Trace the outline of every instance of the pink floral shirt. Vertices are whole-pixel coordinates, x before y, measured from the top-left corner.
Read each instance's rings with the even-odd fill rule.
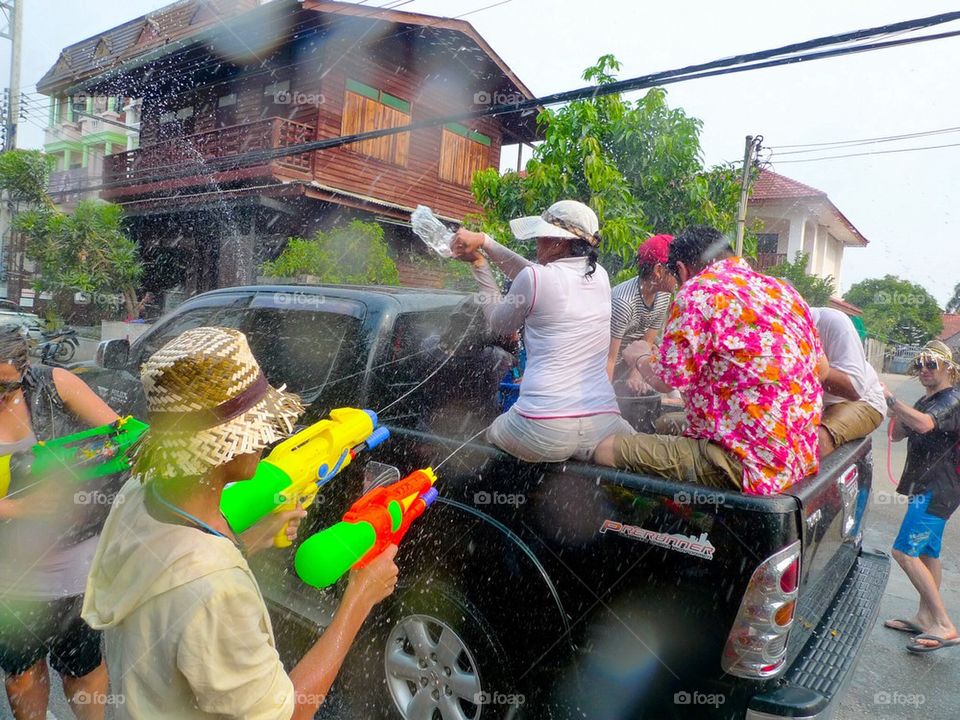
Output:
[[[822,409],[822,389],[815,369],[822,349],[808,306],[793,288],[774,278],[753,271],[741,258],[731,258],[713,263],[682,286],[670,311],[654,370],[662,380],[684,393],[689,426],[685,436],[710,440],[740,460],[743,467],[742,489],[747,493],[764,495],[782,492],[802,478],[819,470],[817,433]]]

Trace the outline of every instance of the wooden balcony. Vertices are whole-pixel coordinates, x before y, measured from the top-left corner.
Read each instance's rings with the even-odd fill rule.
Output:
[[[254,177],[275,176],[304,179],[312,179],[312,152],[266,160],[248,157],[253,152],[299,144],[316,139],[316,130],[311,126],[275,117],[258,121],[176,138],[133,150],[104,157],[104,183],[107,187],[103,193],[105,198],[150,192],[189,185],[217,183]],[[236,157],[236,162],[214,168],[207,167],[209,161]],[[139,186],[131,193],[131,186]]]
[[[758,253],[756,259],[756,269],[759,271],[765,271],[770,269],[777,265],[786,262],[787,257],[786,253]]]

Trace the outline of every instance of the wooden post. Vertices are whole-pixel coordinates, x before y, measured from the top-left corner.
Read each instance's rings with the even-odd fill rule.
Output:
[[[743,255],[743,244],[748,198],[750,170],[754,147],[754,136],[747,135],[745,141],[745,146],[741,182],[741,189],[736,228],[736,236],[735,253],[738,257]]]

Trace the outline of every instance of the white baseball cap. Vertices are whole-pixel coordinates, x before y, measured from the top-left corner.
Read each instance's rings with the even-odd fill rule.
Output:
[[[593,246],[598,245],[600,239],[599,232],[599,223],[596,213],[584,203],[572,200],[562,200],[553,204],[540,216],[530,216],[518,218],[510,221],[511,231],[518,240],[527,240],[545,237],[554,238],[581,239]]]

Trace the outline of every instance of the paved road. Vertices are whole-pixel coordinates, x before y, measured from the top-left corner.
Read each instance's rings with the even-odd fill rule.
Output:
[[[918,596],[903,572],[894,562],[878,622],[869,638],[863,655],[837,715],[837,720],[923,718],[931,720],[956,720],[959,716],[956,689],[960,674],[960,648],[947,649],[926,655],[916,656],[904,650],[909,636],[881,627],[884,618],[910,618],[916,611]],[[889,551],[906,509],[895,493],[887,472],[886,424],[874,434],[874,488],[865,536],[865,545]],[[943,543],[944,578],[942,592],[948,611],[955,622],[960,622],[960,523],[956,517],[948,524]],[[922,388],[916,379],[898,375],[885,375],[882,379],[899,398],[912,403],[922,395]],[[891,463],[894,477],[898,479],[905,459],[906,442],[893,443]]]
[[[883,618],[910,617],[915,611],[918,597],[903,572],[894,563],[881,610],[880,619],[869,638],[863,655],[836,717],[840,720],[923,718],[929,720],[957,720],[960,714],[957,708],[956,688],[960,673],[960,648],[948,649],[924,656],[914,656],[904,649],[908,636],[882,628]],[[887,444],[885,425],[874,434],[875,476],[865,540],[867,546],[888,551],[896,535],[905,507],[897,498],[887,472]],[[948,610],[956,622],[960,620],[960,519],[948,524],[944,545],[944,596]],[[923,392],[916,379],[888,374],[883,380],[901,399],[913,403]],[[53,681],[51,710],[59,720],[71,718],[57,680]],[[892,448],[893,477],[899,477],[905,458],[906,443],[895,443]],[[11,716],[5,702],[0,702],[0,720],[9,720]]]

